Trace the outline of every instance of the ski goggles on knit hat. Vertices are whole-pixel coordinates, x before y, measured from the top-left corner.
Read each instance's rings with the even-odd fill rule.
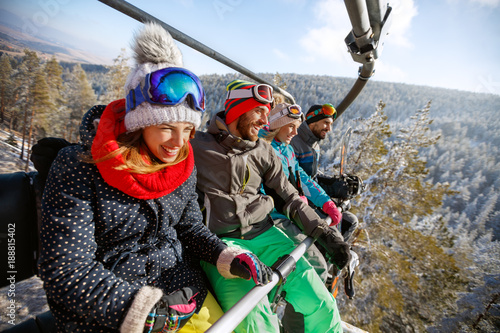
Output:
[[[336,110],[333,106],[332,104],[326,103],[328,104],[318,105],[313,105],[309,110],[306,116],[306,122],[309,124],[320,120],[329,117],[335,119],[336,119],[337,114]]]
[[[129,91],[126,97],[126,112],[133,110],[139,105],[145,102],[169,106],[180,104],[189,96],[191,96],[191,100],[195,109],[199,111],[203,112],[205,108],[205,94],[201,83],[198,77],[193,73],[186,69],[177,67],[168,67],[147,74],[142,82],[134,89]]]
[[[303,114],[300,106],[296,104],[292,105],[280,104],[275,107],[276,108],[281,108],[281,110],[275,113],[274,112],[275,109],[272,110],[270,115],[269,118],[269,123],[271,123],[277,120],[282,117],[286,116],[290,118],[297,119],[303,118],[304,116]],[[287,106],[285,107],[283,109],[283,106]]]
[[[230,124],[245,113],[257,107],[264,106],[270,111],[271,107],[270,105],[273,101],[273,89],[271,86],[264,84],[257,84],[242,80],[234,80],[226,85],[227,92],[225,104],[224,105],[225,111],[224,115],[226,124]]]
[[[292,105],[285,103],[280,103],[274,107],[271,111],[269,118],[269,129],[274,130],[282,127],[294,121],[299,119],[304,122],[304,115],[302,111],[300,106],[296,104]]]
[[[249,89],[239,89],[229,90],[226,96],[226,100],[234,99],[249,98],[253,97],[257,101],[264,104],[269,104],[274,100],[273,95],[273,88],[266,84],[258,84]]]

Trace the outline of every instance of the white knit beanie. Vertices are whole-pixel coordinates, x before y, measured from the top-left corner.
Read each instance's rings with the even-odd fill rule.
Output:
[[[280,112],[285,109],[291,105],[287,103],[280,103],[275,106],[271,111],[268,118],[269,120],[269,130],[273,131],[282,127],[300,118],[293,118],[288,116],[288,112]],[[300,117],[301,122],[304,121],[303,113]]]
[[[182,55],[170,34],[162,27],[156,23],[146,23],[141,31],[135,34],[132,44],[132,48],[136,65],[131,71],[127,78],[125,89],[126,95],[140,84],[146,75],[157,70],[170,67],[183,67]],[[126,114],[124,122],[125,126],[127,132],[132,132],[138,129],[163,123],[184,122],[192,123],[197,129],[201,123],[201,113],[190,107],[186,100],[178,105],[171,106],[161,105],[144,102]]]

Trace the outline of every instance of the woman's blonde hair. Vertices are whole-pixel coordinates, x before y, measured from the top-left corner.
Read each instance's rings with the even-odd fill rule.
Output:
[[[277,105],[281,103],[286,103],[285,96],[280,93],[275,92],[273,95],[274,99],[272,104],[271,105],[271,109],[275,107]]]
[[[118,170],[128,169],[131,173],[148,174],[156,172],[166,167],[179,163],[187,158],[189,154],[189,145],[186,143],[180,150],[176,158],[173,162],[165,163],[159,160],[148,148],[143,138],[143,129],[140,129],[133,132],[120,134],[117,138],[117,141],[119,148],[103,157],[97,160],[92,158],[92,163],[99,163],[113,158],[119,155],[123,157],[124,164],[114,167]],[[193,129],[189,138],[193,138],[195,133],[195,129]]]
[[[280,129],[281,128],[279,128],[272,131],[270,131],[262,135],[262,138],[265,142],[270,143],[271,143],[278,133]]]

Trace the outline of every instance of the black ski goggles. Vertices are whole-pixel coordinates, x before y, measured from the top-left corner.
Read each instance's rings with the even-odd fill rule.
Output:
[[[156,104],[171,106],[182,103],[188,96],[191,96],[191,100],[195,109],[199,111],[203,112],[205,108],[205,94],[200,80],[195,74],[183,68],[169,67],[152,72],[147,74],[142,82],[134,89],[130,90],[126,98],[126,113],[134,109],[139,105],[145,102]]]

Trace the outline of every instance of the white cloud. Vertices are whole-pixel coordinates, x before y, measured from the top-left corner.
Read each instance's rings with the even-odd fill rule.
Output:
[[[418,15],[418,11],[415,5],[413,0],[397,0],[388,3],[392,8],[392,23],[389,29],[389,34],[386,39],[387,43],[395,44],[401,46],[407,47],[411,47],[412,45],[409,38],[411,23],[414,17]]]
[[[308,32],[307,36],[301,39],[300,43],[309,55],[315,58],[329,59],[336,62],[341,62],[344,60],[349,58],[344,41],[345,36],[347,35],[346,31],[335,30],[335,29],[326,26],[318,29],[313,29]]]
[[[350,24],[346,9],[343,1],[338,0],[330,1],[321,0],[315,7],[313,11],[316,18],[309,23],[318,27],[309,29],[305,36],[300,39],[300,44],[305,51],[306,55],[301,58],[308,63],[313,63],[319,58],[330,61],[337,62],[345,62],[350,60],[344,40],[350,30]]]
[[[382,56],[377,62],[375,68],[375,73],[373,77],[376,80],[394,82],[406,82],[408,78],[408,74],[402,69],[397,66],[390,65],[384,61]]]
[[[311,24],[315,24],[320,27],[310,28],[307,33],[299,42],[305,50],[308,58],[320,58],[329,60],[333,62],[342,63],[352,62],[351,58],[348,54],[344,39],[352,28],[344,2],[340,0],[322,0],[316,3],[314,10],[315,20]],[[392,24],[385,42],[411,48],[412,45],[409,38],[409,33],[412,19],[416,16],[418,12],[413,0],[398,0],[388,3],[392,8]]]
[[[344,1],[336,0],[331,1],[323,0],[318,2],[314,9],[315,14],[318,22],[325,24],[332,28],[337,29],[341,29],[345,31],[349,31],[350,23]]]

